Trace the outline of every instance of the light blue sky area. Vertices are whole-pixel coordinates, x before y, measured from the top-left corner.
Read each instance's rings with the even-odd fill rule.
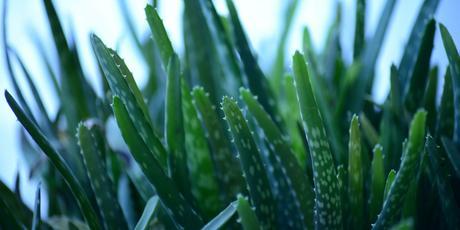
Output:
[[[96,63],[89,44],[89,32],[95,32],[110,47],[120,47],[119,51],[130,69],[139,85],[144,85],[146,70],[128,35],[127,28],[122,22],[118,0],[54,0],[66,33],[75,35],[84,69],[89,78],[97,79]],[[55,95],[48,93],[52,90],[33,38],[39,38],[49,57],[56,63],[56,55],[53,47],[42,1],[18,0],[9,0],[8,37],[9,44],[17,50],[32,74],[45,101],[48,111],[54,116],[57,109]],[[263,68],[266,72],[273,61],[280,25],[280,18],[284,5],[282,0],[234,0],[242,21]],[[14,184],[15,175],[19,167],[21,171],[21,185],[27,205],[33,203],[33,194],[37,181],[28,181],[26,168],[21,156],[18,137],[20,126],[7,104],[3,96],[4,89],[12,89],[7,75],[3,51],[0,58],[0,88],[2,92],[0,103],[0,179],[10,186]],[[381,102],[388,92],[389,82],[389,68],[392,63],[399,63],[409,33],[422,0],[400,0],[397,4],[376,70],[377,78],[374,90],[374,97]],[[318,51],[322,48],[328,28],[331,23],[336,0],[301,0],[300,8],[297,13],[287,49],[291,55],[296,49],[301,49],[302,28],[306,25],[310,28],[314,44]],[[182,51],[180,16],[181,18],[182,0],[160,0],[160,13],[176,50]],[[441,0],[436,16],[437,20],[445,24],[450,31],[456,43],[460,46],[460,26],[458,19],[460,0]],[[355,0],[343,0],[342,45],[348,65],[350,63],[354,29]],[[139,35],[148,35],[148,27],[144,14],[145,0],[130,0],[129,8]],[[372,35],[385,0],[368,0],[368,16],[366,28],[368,37]],[[432,60],[432,64],[439,64],[443,74],[447,61],[438,30]],[[215,0],[219,12],[226,14],[224,0]],[[91,80],[96,88],[100,88],[99,82]],[[22,76],[15,62],[15,69],[22,80]],[[23,88],[29,98],[28,88]],[[285,62],[290,61],[290,54]]]

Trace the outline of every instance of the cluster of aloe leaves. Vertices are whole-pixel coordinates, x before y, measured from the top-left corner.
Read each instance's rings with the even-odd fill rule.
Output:
[[[6,1],[3,10],[3,47],[14,95],[4,92],[7,102],[24,128],[21,132],[21,146],[30,168],[30,176],[41,181],[32,210],[23,203],[18,186],[12,190],[0,182],[0,229],[28,228],[35,229],[57,228],[100,229],[330,229],[409,229],[414,228],[459,229],[460,222],[460,57],[448,30],[432,18],[440,0],[427,0],[423,2],[399,64],[391,66],[391,90],[383,104],[375,103],[371,96],[375,67],[397,0],[386,1],[375,32],[371,37],[365,38],[366,0],[356,0],[356,21],[352,64],[344,61],[340,42],[341,8],[338,4],[336,17],[330,28],[324,50],[318,52],[312,45],[308,27],[303,32],[303,53],[296,52],[287,66],[284,49],[299,0],[287,1],[282,30],[271,70],[267,75],[259,65],[232,0],[226,0],[228,15],[219,15],[212,0],[184,0],[183,25],[185,51],[181,54],[176,53],[155,5],[144,8],[151,33],[145,40],[137,36],[123,0],[119,1],[131,37],[145,61],[149,74],[147,84],[139,88],[124,60],[95,34],[91,35],[92,47],[99,66],[102,89],[95,89],[92,84],[95,77],[86,75],[71,36],[66,36],[51,0],[43,0],[59,61],[59,69],[53,69],[47,54],[40,49],[59,107],[58,114],[51,116],[20,56],[7,44]],[[449,64],[445,73],[438,73],[438,66],[430,66],[434,35],[439,28]],[[127,149],[111,144],[110,121],[114,117]],[[13,67],[14,62],[18,64],[33,97],[27,101]],[[40,212],[40,189],[48,194],[48,213],[46,218]],[[442,92],[438,92],[438,82],[444,82]]]

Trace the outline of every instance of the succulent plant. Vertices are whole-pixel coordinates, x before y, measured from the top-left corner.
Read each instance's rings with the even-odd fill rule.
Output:
[[[145,40],[130,33],[146,64],[149,74],[147,84],[139,87],[124,60],[95,34],[90,35],[92,47],[97,60],[102,88],[97,90],[86,75],[74,44],[69,43],[51,0],[43,0],[59,61],[58,70],[51,68],[50,60],[41,53],[59,104],[59,112],[51,117],[27,67],[6,39],[6,0],[3,10],[3,47],[14,96],[5,90],[5,98],[24,129],[21,138],[25,157],[30,164],[31,175],[41,181],[37,189],[34,208],[25,205],[19,192],[0,183],[0,228],[63,229],[311,229],[408,229],[413,228],[458,229],[460,225],[459,197],[460,185],[460,56],[448,30],[432,18],[440,0],[427,0],[423,2],[399,64],[391,66],[391,86],[389,96],[380,105],[370,97],[376,64],[396,0],[386,1],[375,32],[369,39],[365,38],[366,0],[357,0],[353,63],[347,63],[342,56],[340,44],[340,6],[323,50],[318,53],[312,45],[308,27],[303,32],[303,49],[292,56],[292,70],[284,65],[286,41],[299,0],[288,0],[284,22],[271,72],[267,75],[259,65],[232,0],[225,0],[229,15],[219,15],[212,0],[184,0],[183,25],[185,51],[180,54],[174,49],[157,9],[157,2],[146,6],[145,13],[152,34]],[[430,66],[434,36],[439,27],[449,65],[445,74],[442,92],[438,92],[439,75],[437,66]],[[13,67],[13,59],[19,64],[34,100],[26,100]],[[112,145],[109,127],[117,126],[127,148]],[[50,198],[47,218],[40,213],[41,191],[46,191]],[[124,19],[133,32],[130,15],[123,10]]]

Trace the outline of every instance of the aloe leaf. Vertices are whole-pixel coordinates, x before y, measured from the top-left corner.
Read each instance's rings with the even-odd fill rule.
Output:
[[[452,87],[453,82],[449,65],[446,69],[444,80],[443,90],[441,98],[440,105],[438,109],[437,123],[436,132],[437,136],[446,136],[450,137],[453,135],[454,119],[454,106],[453,85]]]
[[[210,217],[216,214],[223,205],[220,203],[224,200],[221,196],[211,155],[205,134],[197,113],[192,101],[192,96],[188,87],[184,81],[182,81],[182,106],[184,123],[185,137],[185,146],[187,150],[187,162],[190,173],[189,178],[191,183],[193,196],[196,197],[198,205],[204,214]]]
[[[286,205],[292,205],[296,206],[295,213],[291,213],[286,218],[294,219],[295,216],[299,216],[306,228],[313,228],[313,192],[309,182],[310,181],[307,175],[300,166],[293,153],[281,132],[276,125],[274,121],[270,118],[269,114],[265,112],[262,106],[248,89],[240,88],[240,94],[248,109],[257,121],[258,125],[263,131],[268,142],[274,153],[272,154],[276,161],[276,165],[272,164],[273,168],[280,167],[281,171],[285,173],[283,182],[288,182],[284,186],[286,187],[283,195],[283,191],[279,196],[293,196],[294,204],[283,204]],[[278,190],[284,190],[280,180]]]
[[[412,113],[420,106],[422,101],[420,99],[424,95],[428,78],[431,54],[433,49],[434,37],[435,30],[436,26],[435,22],[432,18],[426,26],[424,30],[422,42],[421,42],[419,51],[416,57],[416,61],[413,70],[409,76],[408,83],[404,85],[403,92],[406,108]]]
[[[354,89],[350,98],[355,99],[350,103],[348,108],[353,112],[357,113],[361,111],[364,101],[366,90],[372,82],[372,78],[376,62],[379,55],[390,19],[394,10],[396,0],[387,0],[382,12],[377,26],[376,31],[370,41],[366,43],[366,46],[365,46],[361,56],[362,65],[363,67],[354,85]]]
[[[423,49],[422,45],[424,38],[423,34],[427,26],[430,22],[429,19],[432,18],[439,4],[440,0],[425,0],[422,5],[420,9],[410,35],[402,57],[399,66],[398,72],[399,80],[399,84],[402,90],[403,89],[407,88],[410,80],[411,75],[416,69],[417,56]]]
[[[155,215],[159,206],[159,200],[158,196],[153,196],[148,200],[143,212],[141,216],[134,229],[137,230],[141,230],[150,229],[150,226],[155,219]]]
[[[250,205],[248,201],[244,196],[238,195],[237,206],[237,211],[239,216],[239,220],[244,230],[246,230],[259,229],[261,225],[260,224],[256,214],[254,210]]]
[[[217,112],[212,104],[208,94],[201,87],[197,87],[192,90],[193,102],[199,115],[199,117],[204,126],[207,131],[207,137],[210,143],[212,156],[215,166],[217,177],[224,197],[225,197],[224,201],[229,202],[235,199],[237,194],[243,191],[244,181],[242,174],[241,168],[232,151],[231,146],[223,127],[218,118]]]
[[[235,145],[238,150],[240,163],[243,170],[251,199],[256,209],[255,211],[261,223],[261,226],[268,229],[276,226],[276,217],[275,215],[276,209],[274,200],[268,179],[266,171],[261,154],[255,142],[243,115],[235,100],[228,97],[224,97],[222,103],[222,108],[224,112],[226,120],[230,128],[234,141]]]
[[[160,55],[163,62],[163,65],[166,70],[168,64],[171,58],[174,54],[174,51],[172,45],[162,21],[158,14],[156,9],[150,5],[145,6],[145,12],[150,29],[153,35],[153,38],[159,50]]]
[[[149,182],[145,175],[142,172],[138,164],[137,163],[133,163],[126,171],[129,178],[132,183],[143,200],[146,202],[153,196],[155,195],[154,187]]]
[[[414,222],[412,218],[408,218],[408,219],[401,220],[400,222],[394,225],[389,229],[391,230],[410,230],[414,229]]]
[[[159,138],[155,135],[147,108],[141,93],[134,80],[132,75],[123,61],[114,51],[107,48],[97,36],[93,34],[91,37],[92,46],[95,51],[97,58],[103,70],[113,95],[118,96],[127,107],[130,119],[133,123],[137,131],[149,149],[154,155],[159,162],[163,169],[166,169],[166,164],[167,154],[165,149]]]
[[[417,165],[418,164],[423,147],[425,132],[426,112],[420,109],[414,116],[411,122],[407,147],[403,148],[405,152],[403,154],[400,167],[389,190],[383,206],[382,210],[378,216],[377,220],[372,229],[381,229],[390,227],[395,221],[402,208],[403,204],[411,182],[415,178]]]
[[[83,159],[91,186],[96,197],[96,201],[98,206],[106,228],[113,229],[123,229],[127,227],[127,225],[120,207],[116,198],[116,193],[115,186],[111,178],[109,177],[107,167],[105,160],[105,148],[102,133],[98,130],[97,126],[93,126],[88,119],[85,123],[80,123],[77,129],[77,137]]]
[[[436,144],[434,138],[428,135],[425,145],[426,149],[428,153],[429,161],[429,171],[433,178],[436,187],[436,191],[439,198],[441,212],[444,218],[445,222],[447,228],[452,229],[457,229],[460,224],[460,220],[458,217],[460,214],[460,209],[456,201],[455,195],[455,191],[450,182],[449,173],[445,166],[442,162],[442,158],[444,155],[441,148]]]
[[[442,137],[441,140],[447,156],[458,178],[460,178],[460,152],[455,144],[450,140],[444,137]]]
[[[437,114],[436,107],[437,109],[436,102],[437,98],[438,78],[438,67],[436,66],[430,70],[429,77],[423,100],[424,106],[424,107],[427,111],[427,127],[429,128],[430,132],[434,134],[436,129],[436,122]]]
[[[237,202],[235,201],[231,203],[215,217],[205,225],[202,229],[203,230],[214,230],[221,229],[233,216],[236,213],[237,209]]]
[[[460,145],[460,58],[457,49],[453,40],[450,34],[443,24],[440,24],[441,35],[446,52],[450,65],[450,71],[452,78],[454,109],[454,118],[455,124],[454,122],[453,140],[456,145]]]
[[[22,224],[26,227],[30,227],[30,223],[32,223],[33,218],[33,214],[31,210],[27,207],[15,193],[9,189],[7,185],[0,181],[0,210],[3,210],[2,214],[11,215],[10,219],[1,219],[6,221],[4,224],[7,224],[7,220],[12,224],[17,225]],[[1,225],[3,221],[0,221],[0,227]]]
[[[369,120],[365,114],[366,113],[361,113],[359,117],[361,119],[359,119],[362,126],[363,135],[367,140],[370,146],[373,146],[377,145],[379,140],[379,136],[371,121]]]
[[[391,169],[387,176],[386,183],[385,181],[385,186],[383,200],[386,200],[389,191],[394,181],[396,175],[396,171],[393,169]]]
[[[285,54],[286,44],[288,40],[291,28],[293,23],[294,17],[300,1],[298,0],[292,0],[286,1],[285,8],[283,14],[282,25],[276,51],[275,59],[273,62],[271,73],[271,80],[273,91],[279,95],[279,91],[281,90],[282,77],[284,73],[285,69]]]
[[[366,0],[356,0],[356,6],[355,27],[354,41],[353,52],[353,58],[357,58],[361,55],[363,47],[365,46],[365,28],[366,22],[365,24],[366,12]]]
[[[40,228],[41,224],[41,211],[40,213],[41,205],[41,193],[40,195],[41,187],[41,182],[39,182],[36,190],[35,197],[34,210],[32,222],[32,230],[36,230]]]
[[[190,182],[188,179],[188,170],[186,162],[185,143],[185,137],[183,123],[183,118],[181,98],[181,77],[179,60],[177,55],[173,54],[169,62],[167,69],[167,76],[165,102],[165,141],[167,145],[169,156],[169,172],[171,173],[171,177],[175,183],[180,192],[189,199],[192,197],[190,190]]]
[[[37,144],[43,151],[49,159],[58,170],[71,190],[76,199],[79,206],[82,214],[85,218],[89,226],[94,229],[101,229],[101,227],[97,215],[91,205],[91,204],[82,187],[73,173],[65,162],[61,155],[55,150],[47,140],[43,134],[36,125],[35,123],[30,120],[27,116],[24,111],[7,91],[5,91],[5,96],[8,103],[11,108],[15,114],[19,121],[28,132]]]
[[[297,51],[293,58],[293,65],[298,102],[300,107],[301,115],[306,135],[309,145],[313,168],[313,177],[315,186],[316,200],[316,227],[335,229],[341,228],[342,224],[342,218],[340,197],[339,190],[335,176],[336,172],[328,141],[319,109],[312,91],[310,79],[305,61],[302,55]]]
[[[364,225],[363,221],[364,217],[364,181],[362,161],[361,138],[361,134],[359,128],[359,119],[355,114],[351,121],[349,132],[350,139],[349,140],[348,147],[349,151],[348,152],[349,156],[348,163],[348,196],[350,199],[350,209],[352,218],[350,227],[356,229],[361,229]]]
[[[114,114],[123,137],[129,148],[134,158],[139,165],[145,175],[155,188],[156,191],[160,199],[165,205],[170,213],[178,224],[185,227],[198,228],[202,226],[202,220],[179,191],[176,187],[174,182],[166,175],[157,159],[155,157],[152,151],[148,148],[146,143],[132,121],[129,113],[121,99],[116,96],[113,99],[113,106]]]
[[[377,144],[373,150],[373,157],[371,165],[371,179],[370,190],[369,203],[368,201],[369,207],[369,220],[372,224],[377,218],[377,216],[382,207],[383,199],[384,198],[385,184],[384,169],[382,151],[383,153],[383,149],[381,145]],[[394,170],[392,174],[394,176]]]
[[[242,62],[247,79],[247,83],[250,90],[259,96],[259,101],[276,122],[279,122],[277,115],[276,101],[271,90],[268,80],[265,76],[257,62],[255,57],[251,50],[249,43],[242,26],[238,15],[236,9],[232,0],[226,0],[226,2],[230,17],[233,31],[233,34],[237,49]]]

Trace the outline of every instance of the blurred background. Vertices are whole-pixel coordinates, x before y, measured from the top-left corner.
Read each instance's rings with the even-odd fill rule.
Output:
[[[90,82],[98,91],[101,87],[97,77],[96,61],[92,53],[88,34],[93,31],[110,47],[118,49],[120,56],[124,58],[139,85],[145,84],[147,71],[129,34],[127,26],[122,19],[121,6],[125,5],[136,27],[136,32],[140,37],[151,36],[145,19],[144,8],[147,2],[140,0],[132,0],[120,5],[120,0],[59,0],[54,2],[66,33],[74,37],[86,76],[96,76]],[[20,55],[31,73],[46,104],[46,108],[52,117],[57,111],[55,96],[51,92],[49,81],[35,41],[41,41],[42,47],[57,69],[58,64],[53,42],[46,19],[46,15],[42,1],[18,0],[9,0],[8,5],[7,27],[9,43]],[[34,192],[38,181],[29,180],[26,168],[20,152],[19,129],[21,128],[14,115],[10,110],[3,96],[3,91],[12,87],[7,76],[6,65],[2,49],[0,57],[0,87],[2,94],[0,101],[0,179],[12,188],[19,171],[21,191],[27,205],[32,206],[34,198]],[[285,6],[285,0],[234,0],[245,29],[264,71],[268,71],[273,61],[281,28],[281,21]],[[388,93],[389,83],[389,72],[391,63],[399,63],[404,48],[422,0],[398,1],[376,67],[377,80],[374,87],[373,96],[377,102],[382,102]],[[301,40],[303,27],[308,26],[312,35],[313,43],[316,50],[321,50],[324,45],[328,29],[334,17],[337,0],[301,0],[286,48],[289,54],[302,47]],[[175,48],[180,54],[183,50],[181,17],[182,13],[182,0],[159,0],[160,14]],[[343,0],[341,44],[348,65],[352,60],[355,6],[355,0]],[[456,44],[460,46],[460,23],[458,23],[458,11],[460,7],[460,0],[442,0],[435,16],[438,22],[444,23],[449,30]],[[367,2],[366,35],[373,34],[385,0],[372,0]],[[439,65],[442,76],[448,63],[437,28],[433,52],[431,60],[432,65]],[[227,14],[224,0],[215,0],[216,7],[221,14]],[[23,79],[18,64],[13,62],[14,71],[19,75],[19,79]],[[31,96],[27,88],[23,87],[26,98]],[[286,65],[290,66],[290,54],[286,60]],[[42,208],[46,210],[46,196]]]

